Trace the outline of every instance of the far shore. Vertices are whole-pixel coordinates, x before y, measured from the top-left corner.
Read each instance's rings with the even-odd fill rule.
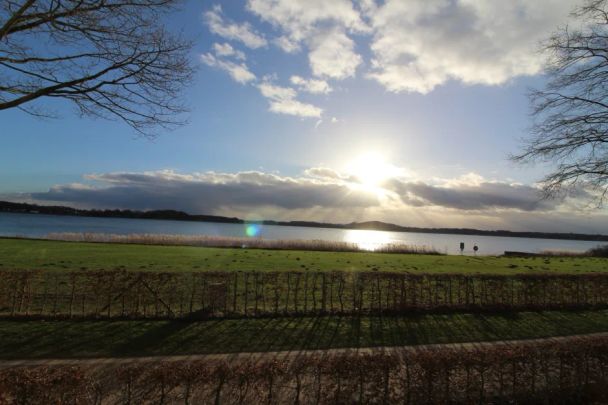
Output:
[[[88,210],[62,206],[43,206],[32,204],[0,201],[0,213],[68,216],[81,217],[144,219],[218,223],[237,224],[255,224],[297,227],[354,230],[369,230],[395,232],[433,234],[489,236],[563,240],[592,241],[608,242],[608,235],[598,234],[569,233],[496,230],[484,230],[468,228],[434,228],[412,227],[377,221],[354,222],[343,224],[308,221],[245,220],[235,217],[229,217],[209,215],[195,215],[180,211],[172,210],[151,210],[145,211],[110,209],[99,210],[95,209]]]

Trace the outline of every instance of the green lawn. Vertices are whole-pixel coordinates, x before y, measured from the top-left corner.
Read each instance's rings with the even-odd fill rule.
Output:
[[[430,315],[406,317],[322,317],[214,320],[201,322],[159,321],[0,321],[0,359],[164,355],[312,349],[347,347],[383,346],[532,338],[608,331],[608,311],[552,312],[527,312],[510,315],[474,315],[470,314]]]
[[[162,271],[250,270],[264,271],[293,270],[327,271],[334,270],[367,271],[395,271],[441,273],[459,272],[505,274],[539,272],[587,272],[608,271],[608,260],[597,258],[525,258],[413,255],[392,254],[295,251],[165,246],[130,245],[10,239],[3,237],[0,241],[0,269],[92,270],[111,269]]]

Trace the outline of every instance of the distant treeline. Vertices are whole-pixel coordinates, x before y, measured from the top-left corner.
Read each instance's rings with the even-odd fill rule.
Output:
[[[104,217],[146,219],[175,220],[241,224],[248,223],[256,223],[268,225],[322,228],[372,230],[420,233],[443,234],[472,235],[511,237],[595,241],[608,241],[608,235],[596,234],[564,233],[536,232],[517,232],[505,230],[484,230],[464,228],[431,228],[409,227],[378,221],[354,222],[346,224],[338,224],[309,221],[275,221],[271,220],[247,221],[239,218],[209,215],[193,215],[182,211],[172,210],[151,210],[145,211],[110,209],[79,209],[62,206],[43,206],[32,204],[0,201],[0,212],[26,213],[94,217]]]
[[[150,219],[173,220],[213,222],[230,223],[244,223],[244,221],[235,217],[231,218],[229,217],[206,215],[192,215],[181,211],[173,210],[154,210],[144,211],[112,209],[80,209],[63,206],[42,206],[34,204],[6,202],[7,201],[0,201],[0,212],[26,213],[56,215],[95,217],[130,218],[139,219]]]

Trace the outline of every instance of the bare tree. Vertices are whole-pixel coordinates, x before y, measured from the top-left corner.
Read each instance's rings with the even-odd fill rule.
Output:
[[[607,0],[588,0],[573,12],[578,28],[563,27],[550,37],[546,44],[548,81],[544,89],[531,91],[530,97],[534,121],[531,138],[527,140],[521,153],[512,157],[516,162],[530,162],[541,161],[553,163],[554,169],[542,180],[546,196],[554,196],[564,191],[583,188],[593,191],[600,206],[608,193],[608,19]]]
[[[64,99],[73,103],[81,115],[123,120],[140,134],[151,136],[159,128],[169,129],[184,122],[183,114],[186,110],[179,96],[192,77],[193,69],[188,57],[192,43],[163,29],[162,18],[175,7],[178,0],[0,0],[0,110],[17,108],[35,115],[52,116],[52,112],[38,100],[47,99]]]

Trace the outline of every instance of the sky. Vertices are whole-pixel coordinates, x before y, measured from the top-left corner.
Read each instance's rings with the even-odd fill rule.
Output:
[[[557,27],[570,23],[569,14],[577,2],[572,0],[499,1],[481,0],[293,0],[189,1],[167,20],[168,29],[181,31],[195,42],[191,57],[198,70],[184,97],[190,109],[189,124],[151,139],[143,138],[123,123],[78,117],[70,104],[41,102],[59,117],[41,120],[14,109],[0,112],[0,199],[93,208],[176,209],[191,213],[237,216],[247,219],[308,220],[335,222],[378,220],[411,226],[605,233],[608,228],[608,212],[589,204],[585,193],[562,200],[541,200],[537,183],[551,166],[517,166],[508,157],[519,150],[531,124],[527,91],[544,86],[542,43]]]

